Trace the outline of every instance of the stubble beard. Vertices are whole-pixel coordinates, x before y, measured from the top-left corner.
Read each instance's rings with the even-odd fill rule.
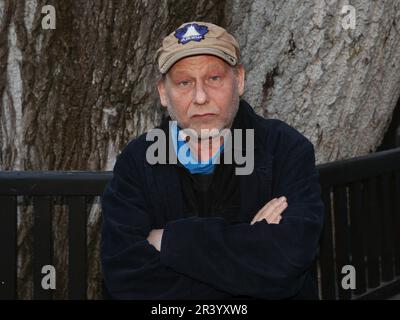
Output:
[[[239,108],[240,98],[238,94],[236,94],[232,102],[233,106],[229,113],[229,123],[225,124],[218,128],[204,129],[199,129],[201,130],[190,128],[186,128],[178,119],[175,113],[171,103],[168,103],[167,110],[171,120],[176,121],[180,128],[184,129],[190,129],[195,131],[198,139],[201,140],[209,139],[213,139],[219,136],[224,129],[229,129],[232,125],[235,117]],[[190,136],[190,130],[186,130],[189,132]]]

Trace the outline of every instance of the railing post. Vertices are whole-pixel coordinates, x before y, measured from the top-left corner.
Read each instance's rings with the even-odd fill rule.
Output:
[[[334,300],[337,299],[336,293],[335,276],[334,250],[333,235],[332,217],[331,206],[331,188],[322,188],[322,197],[324,204],[324,224],[320,242],[320,256],[319,256],[321,272],[321,289],[322,299]]]
[[[42,281],[46,274],[42,274],[42,268],[47,265],[52,265],[53,252],[52,239],[52,225],[51,202],[51,197],[47,196],[34,196],[34,244],[33,248],[34,274],[33,278],[34,280],[34,299],[43,300],[47,300],[52,298],[52,293],[53,289],[43,288]]]
[[[68,279],[68,295],[69,299],[86,299],[87,297],[86,293],[87,285],[87,235],[86,231],[87,225],[87,219],[85,197],[77,196],[71,196],[67,198],[69,223],[69,246]]]
[[[400,125],[399,125],[396,130],[395,139],[395,145],[396,147],[400,147]]]
[[[0,196],[0,251],[1,255],[0,260],[0,300],[17,299],[17,209],[16,196]]]

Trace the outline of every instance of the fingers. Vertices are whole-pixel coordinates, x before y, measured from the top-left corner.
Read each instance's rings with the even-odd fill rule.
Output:
[[[270,201],[262,208],[259,211],[253,219],[251,223],[252,224],[254,224],[256,222],[268,217],[268,216],[274,212],[274,211],[281,203],[283,201],[287,198],[284,197],[279,197],[281,198],[275,198]]]
[[[160,251],[162,237],[164,229],[152,229],[149,234],[147,238],[148,242],[152,245],[159,251]]]
[[[279,224],[279,223],[282,218],[282,217],[280,214],[277,218],[270,222],[270,224]]]
[[[258,212],[253,219],[251,223],[252,224],[258,221],[260,221],[263,214],[267,214],[269,211],[267,210],[271,210],[279,204],[279,200],[278,198],[274,198],[261,208]]]
[[[287,204],[286,200],[282,200],[274,209],[270,214],[266,214],[268,215],[262,217],[261,220],[264,219],[266,219],[268,223],[272,223],[273,222],[280,217],[281,217],[282,212],[287,208]]]
[[[252,225],[256,222],[260,221],[264,219],[269,223],[271,223],[278,224],[280,221],[282,217],[281,216],[282,212],[288,207],[286,196],[285,198],[284,196],[279,198],[275,198],[270,201],[262,208],[259,211],[255,216],[251,222],[251,226]]]

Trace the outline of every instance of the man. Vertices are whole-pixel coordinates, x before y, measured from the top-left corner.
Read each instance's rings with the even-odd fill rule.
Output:
[[[159,128],[170,138],[165,150],[173,150],[177,160],[164,163],[151,163],[148,151],[155,142],[147,139],[145,134],[131,141],[117,158],[112,179],[102,195],[103,220],[102,263],[106,287],[111,297],[119,299],[224,299],[247,298],[278,299],[318,299],[315,276],[311,270],[316,256],[323,219],[323,208],[313,146],[302,134],[280,120],[265,119],[255,114],[251,107],[243,100],[245,71],[240,62],[239,44],[225,29],[210,23],[192,22],[184,24],[165,38],[157,53],[158,65],[162,75],[157,85],[162,106],[168,109],[169,117]],[[253,153],[254,170],[247,174],[237,174],[238,161],[226,161],[229,142],[236,148],[241,143],[246,153]],[[254,148],[246,148],[248,140],[223,135],[228,132],[250,130],[254,133]],[[184,162],[184,154],[198,161]],[[180,150],[188,146],[184,153]],[[217,158],[221,161],[210,161]]]

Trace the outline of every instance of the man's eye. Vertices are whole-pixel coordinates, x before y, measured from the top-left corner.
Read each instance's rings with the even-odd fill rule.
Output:
[[[179,84],[180,85],[178,86],[185,87],[189,85],[189,81],[180,81]]]
[[[222,78],[219,76],[212,76],[210,79],[213,81],[218,81]]]

